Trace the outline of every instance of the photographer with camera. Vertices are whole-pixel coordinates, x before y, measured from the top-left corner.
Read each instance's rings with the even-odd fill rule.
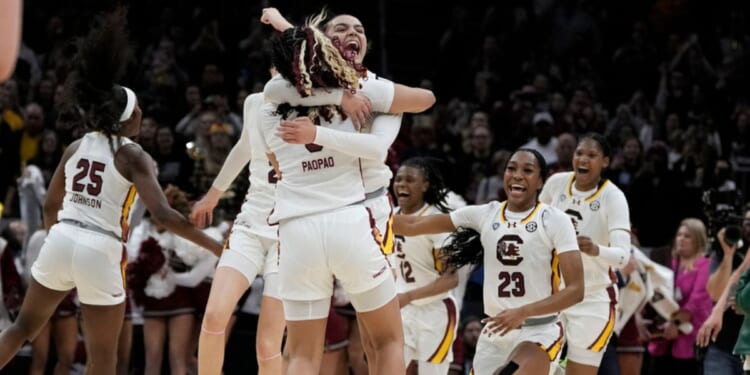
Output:
[[[744,245],[737,250],[738,239],[736,235],[736,228],[730,228],[728,237],[726,228],[720,231],[718,235],[721,251],[713,251],[711,255],[711,273],[706,288],[713,301],[717,301],[726,287],[732,272],[740,266],[750,242],[750,209],[745,214],[742,234]],[[709,373],[716,373],[732,375],[742,375],[742,366],[740,358],[732,353],[744,317],[733,309],[726,309],[722,317],[724,329],[720,331],[715,340],[708,345],[704,361],[704,372]]]
[[[728,224],[719,231],[717,237],[721,250],[711,252],[711,273],[706,288],[708,293],[716,303],[711,314],[699,331],[696,344],[707,348],[704,361],[704,374],[718,374],[739,375],[743,374],[741,358],[733,353],[738,337],[743,318],[742,314],[734,307],[734,294],[733,287],[738,282],[739,278],[750,266],[750,258],[745,256],[750,242],[750,209],[745,211],[741,230],[737,224]]]

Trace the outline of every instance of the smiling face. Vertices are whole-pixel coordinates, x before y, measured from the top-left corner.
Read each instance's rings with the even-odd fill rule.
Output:
[[[400,167],[394,179],[394,191],[397,197],[399,207],[407,213],[412,213],[412,210],[416,210],[424,204],[424,194],[427,190],[429,186],[429,182],[425,178],[424,173],[421,169],[411,166],[405,165]]]
[[[508,198],[509,209],[517,212],[524,211],[531,208],[536,202],[537,196],[543,185],[543,181],[540,170],[540,164],[533,153],[526,151],[518,151],[512,155],[505,169],[504,178],[504,189]]]
[[[339,15],[331,20],[326,24],[325,33],[330,39],[338,39],[341,43],[343,47],[343,53],[348,57],[352,57],[355,62],[361,64],[363,61],[367,51],[367,38],[365,34],[365,30],[362,24],[357,18],[350,15]]]
[[[601,176],[601,170],[609,165],[609,157],[605,157],[601,147],[595,140],[588,138],[584,138],[579,143],[575,151],[573,159],[573,165],[576,176],[576,186],[587,190],[594,187],[598,182]]]

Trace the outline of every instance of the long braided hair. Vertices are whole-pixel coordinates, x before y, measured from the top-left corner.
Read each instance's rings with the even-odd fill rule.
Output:
[[[434,206],[443,213],[448,213],[450,210],[447,205],[447,201],[448,189],[443,178],[441,173],[435,165],[436,159],[425,157],[414,157],[404,161],[401,165],[402,167],[406,166],[418,169],[422,172],[423,177],[428,183],[428,187],[424,194],[423,198],[426,203]]]
[[[122,78],[132,55],[132,51],[126,27],[127,10],[122,6],[111,12],[98,16],[89,34],[74,41],[77,51],[73,59],[73,69],[66,79],[64,88],[65,93],[59,120],[65,123],[76,123],[83,126],[88,131],[99,131],[108,136],[113,151],[112,136],[118,140],[121,129],[120,117],[127,103],[127,96],[123,88],[117,84]]]
[[[443,248],[444,260],[447,265],[458,268],[465,265],[482,263],[483,259],[484,249],[481,243],[481,234],[473,229],[461,227],[449,236]],[[539,168],[540,178],[545,181],[548,171],[547,163],[541,153],[535,150],[526,148],[520,148],[513,153],[506,162],[506,169],[508,163],[516,153],[523,152],[531,153],[535,158]]]
[[[313,88],[342,88],[355,92],[359,87],[359,79],[362,74],[353,68],[355,62],[347,60],[340,52],[332,40],[320,31],[319,26],[325,17],[325,10],[307,20],[303,26],[290,28],[272,38],[272,62],[282,77],[291,82],[299,94],[303,97],[311,96]],[[281,104],[276,111],[284,118],[289,117],[293,111],[310,117],[314,122],[319,123],[319,117],[323,117],[326,121],[330,121],[336,113],[344,115],[336,106],[328,106],[305,108]]]

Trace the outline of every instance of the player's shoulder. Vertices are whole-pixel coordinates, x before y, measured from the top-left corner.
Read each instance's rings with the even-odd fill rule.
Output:
[[[563,188],[570,182],[574,175],[574,172],[559,172],[550,176],[545,183],[545,187],[548,187],[552,189],[558,189]]]
[[[263,101],[263,94],[261,93],[254,93],[247,96],[244,101],[244,108],[245,112],[255,108],[258,108]]]
[[[570,220],[568,216],[565,212],[558,208],[546,203],[540,202],[540,206],[538,210],[538,216],[546,222],[551,223],[557,223],[561,221],[565,222],[569,222]]]
[[[604,182],[605,186],[603,188],[603,192],[601,193],[605,194],[624,198],[625,196],[623,191],[612,181],[608,179]]]

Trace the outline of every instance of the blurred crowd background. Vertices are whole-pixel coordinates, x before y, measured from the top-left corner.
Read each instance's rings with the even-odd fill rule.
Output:
[[[704,190],[748,192],[750,178],[750,3],[737,1],[659,0],[545,0],[473,1],[441,6],[426,0],[370,2],[331,1],[326,4],[333,13],[351,13],[363,22],[371,47],[364,65],[381,75],[401,83],[433,89],[438,103],[425,114],[405,116],[399,137],[390,150],[387,162],[394,168],[411,156],[431,156],[438,159],[450,188],[471,204],[503,198],[502,168],[511,151],[523,145],[541,150],[554,172],[570,170],[577,136],[592,131],[605,134],[614,151],[607,177],[624,191],[629,201],[634,236],[641,248],[667,265],[673,239],[682,218],[694,217],[707,221],[702,200]],[[269,77],[269,63],[264,50],[272,29],[258,22],[262,6],[275,6],[296,23],[319,10],[324,3],[308,1],[138,1],[130,2],[130,30],[136,53],[124,83],[136,91],[144,114],[139,142],[158,164],[160,183],[177,185],[194,200],[207,191],[242,129],[242,103],[247,94],[260,91]],[[22,285],[13,293],[9,273],[25,274],[24,253],[28,236],[42,226],[39,211],[44,191],[66,145],[81,135],[81,130],[56,120],[63,84],[72,64],[71,38],[86,32],[93,17],[112,3],[87,0],[24,2],[23,42],[13,79],[0,84],[0,202],[3,208],[0,229],[8,243],[3,253],[3,294],[10,319],[14,306],[9,297],[22,295]],[[248,184],[246,175],[239,177],[221,203],[217,218],[231,221],[241,205]],[[464,316],[481,316],[481,276],[474,271],[467,287]],[[252,355],[253,328],[246,328],[245,339],[229,349]],[[472,332],[467,330],[466,355],[471,353]]]

